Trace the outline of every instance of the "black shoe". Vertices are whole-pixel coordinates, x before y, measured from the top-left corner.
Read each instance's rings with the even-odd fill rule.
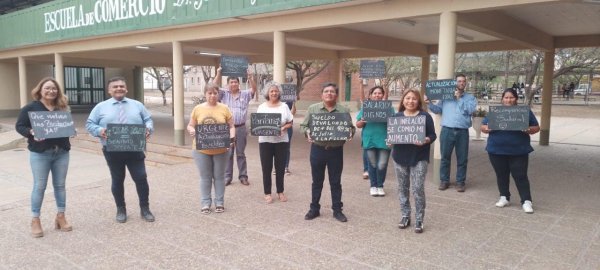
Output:
[[[155,218],[149,209],[149,207],[148,206],[144,206],[142,207],[141,208],[141,216],[145,221],[150,222],[154,222],[155,220]]]
[[[401,220],[398,225],[398,226],[400,229],[404,229],[408,227],[410,224],[410,217],[403,216],[401,219]]]
[[[309,210],[305,216],[305,220],[311,220],[319,216],[320,216],[320,212],[315,210]]]
[[[466,186],[465,188],[465,183],[457,183],[455,188],[457,192],[465,192]]]
[[[423,225],[422,221],[417,221],[415,225],[415,233],[422,233],[423,231]]]
[[[347,218],[346,217],[342,212],[343,211],[334,211],[333,215],[335,219],[336,219],[341,222],[347,222]]]
[[[128,220],[127,219],[126,207],[122,206],[124,207],[117,207],[116,221],[120,223],[124,223]]]
[[[449,185],[449,182],[445,181],[441,181],[439,186],[438,189],[440,190],[444,190],[448,189]]]
[[[231,179],[225,181],[225,186],[227,186],[231,185],[232,181]]]

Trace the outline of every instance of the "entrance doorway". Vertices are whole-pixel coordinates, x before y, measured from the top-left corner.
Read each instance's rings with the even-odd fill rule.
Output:
[[[94,105],[104,100],[105,100],[104,72],[104,68],[92,67],[65,67],[65,79],[64,77],[65,85],[65,94],[67,97],[70,105]]]

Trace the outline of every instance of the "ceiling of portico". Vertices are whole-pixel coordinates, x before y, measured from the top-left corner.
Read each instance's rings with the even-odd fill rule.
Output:
[[[508,1],[501,1],[498,8],[486,6],[457,12],[457,52],[469,52],[524,49],[535,49],[550,50],[554,47],[600,46],[600,1],[592,0],[553,1],[535,0]],[[307,59],[358,58],[364,58],[403,55],[424,56],[436,53],[439,34],[440,15],[437,13],[413,17],[407,16],[390,19],[377,20],[377,16],[362,22],[353,22],[345,24],[336,21],[330,25],[326,24],[308,27],[298,26],[294,29],[284,30],[286,34],[286,57],[291,60]],[[255,29],[233,37],[211,37],[203,39],[200,30],[197,39],[182,40],[184,65],[209,65],[217,63],[218,58],[200,55],[199,52],[246,55],[254,62],[271,62],[273,53],[273,32]],[[74,52],[63,52],[66,65],[89,64],[160,66],[172,66],[172,43],[154,42],[157,38],[145,39],[153,42],[143,43],[145,38],[140,38],[137,44],[115,48],[99,48]],[[266,20],[276,26],[280,22],[286,25],[285,16],[295,16],[301,13],[263,15],[258,20]],[[414,1],[388,0],[386,1],[362,1],[370,5],[382,5],[382,10],[391,3],[405,2],[408,6]],[[26,56],[33,61],[54,61],[52,53]],[[252,18],[241,18],[240,21],[227,23],[234,25],[252,24]],[[166,31],[159,34],[187,35],[178,27],[170,32]],[[336,8],[361,10],[361,5],[347,5]],[[479,3],[478,1],[456,0],[457,5],[464,5],[468,2]],[[136,49],[133,45],[149,45],[150,49]],[[444,1],[431,0],[439,4]]]

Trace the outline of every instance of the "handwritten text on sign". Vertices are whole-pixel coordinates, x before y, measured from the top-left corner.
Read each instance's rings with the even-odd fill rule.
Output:
[[[297,89],[296,84],[281,84],[282,91],[280,100],[283,102],[295,102],[297,97]]]
[[[449,100],[454,99],[454,93],[456,89],[456,80],[452,79],[447,79],[445,80],[428,80],[426,83],[426,94],[429,100]]]
[[[526,130],[529,126],[529,106],[489,106],[488,123],[488,127],[492,130]]]
[[[196,149],[199,150],[215,149],[220,148],[229,148],[231,143],[230,137],[229,124],[201,124],[196,126]]]
[[[403,116],[395,117],[388,118],[387,133],[387,137],[386,141],[390,144],[413,144],[418,142],[420,143],[424,142],[425,138],[425,134],[426,116],[422,115],[410,117]]]
[[[64,111],[34,111],[28,113],[31,124],[36,138],[40,139],[57,138],[74,136],[76,133],[73,120],[70,112]]]
[[[108,124],[106,132],[107,136],[107,142],[106,147],[108,152],[140,152],[145,151],[146,147],[146,129],[145,125],[137,124]]]
[[[385,77],[385,62],[382,60],[361,60],[360,63],[360,78],[366,79],[367,78],[381,78]]]
[[[350,115],[347,113],[320,113],[316,114],[310,114],[310,135],[313,141],[334,141],[345,140],[350,139],[352,122]]]
[[[387,122],[387,118],[393,114],[392,106],[392,102],[388,100],[381,100],[377,101],[373,100],[368,100],[363,102],[363,110],[362,119],[368,122]]]
[[[251,113],[251,135],[256,136],[281,136],[281,113]]]
[[[221,67],[222,69],[221,74],[225,76],[234,77],[246,77],[248,68],[248,58],[241,56],[221,55]]]

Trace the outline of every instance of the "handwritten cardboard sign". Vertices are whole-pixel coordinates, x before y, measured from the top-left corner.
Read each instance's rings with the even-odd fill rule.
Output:
[[[488,123],[488,127],[492,130],[526,130],[529,126],[529,106],[504,106],[500,105],[498,106],[489,106]]]
[[[140,152],[145,151],[146,147],[146,126],[142,124],[107,124],[106,132],[108,139],[107,137],[106,151],[111,152]]]
[[[392,102],[388,100],[368,100],[363,102],[362,111],[363,111],[361,120],[362,119],[368,122],[387,122],[387,118],[391,117],[393,113]]]
[[[281,136],[281,113],[251,113],[251,135],[256,136]]]
[[[230,137],[229,124],[201,124],[196,126],[196,149],[199,150],[215,149],[220,148],[229,148],[231,143]]]
[[[282,91],[280,100],[283,102],[295,102],[297,98],[297,88],[296,84],[281,84]]]
[[[367,78],[381,78],[385,77],[385,62],[382,60],[361,60],[360,63],[360,78],[366,79]]]
[[[76,133],[73,120],[70,112],[64,111],[32,111],[28,113],[31,125],[34,132],[35,138],[40,139],[58,138],[74,136]]]
[[[346,113],[319,113],[317,114],[310,114],[310,135],[313,141],[333,141],[346,140],[350,138],[351,132],[352,120],[350,114]]]
[[[444,80],[428,80],[426,83],[426,94],[429,100],[450,100],[454,99],[454,93],[456,89],[456,79],[446,79]]]
[[[417,142],[423,143],[425,139],[426,121],[426,116],[422,115],[416,116],[404,116],[392,117],[388,118],[387,132],[387,136],[386,141],[391,144],[413,144]]]
[[[220,64],[222,69],[220,73],[224,76],[235,77],[246,77],[248,72],[248,60],[246,57],[240,56],[222,55]]]

